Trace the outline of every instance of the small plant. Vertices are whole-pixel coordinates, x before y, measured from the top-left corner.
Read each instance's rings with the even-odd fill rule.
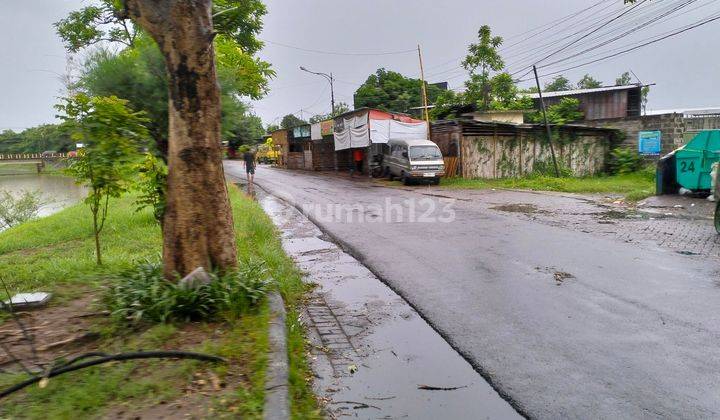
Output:
[[[121,274],[109,289],[105,299],[115,320],[122,323],[165,322],[171,321],[210,320],[222,313],[232,316],[238,316],[253,310],[269,291],[274,282],[269,275],[264,263],[250,262],[233,272],[222,275],[210,274],[211,282],[191,288],[165,279],[161,264],[148,263]]]
[[[36,217],[39,210],[43,204],[39,192],[23,190],[20,194],[16,196],[5,190],[0,190],[0,228],[7,228],[21,224]]]
[[[83,143],[83,147],[67,168],[67,173],[73,177],[77,183],[87,185],[89,193],[84,202],[89,205],[93,218],[93,232],[95,240],[96,261],[98,265],[102,265],[100,239],[107,217],[110,198],[117,198],[127,191],[130,185],[130,166],[137,157],[139,144],[149,136],[145,124],[147,120],[142,113],[132,111],[127,105],[128,101],[114,97],[92,97],[82,94],[67,98],[56,108],[64,114],[60,116],[64,121],[64,125],[71,133],[73,140]]]
[[[642,169],[644,165],[644,162],[642,157],[632,150],[627,148],[615,148],[610,153],[610,172],[613,174],[626,174],[636,172]]]
[[[139,179],[137,186],[140,194],[136,202],[138,212],[147,207],[151,207],[156,221],[161,224],[164,216],[166,205],[167,181],[167,166],[159,159],[151,153],[146,153],[144,160],[135,167],[139,174]]]
[[[553,163],[550,161],[535,161],[533,164],[533,171],[531,176],[544,176],[555,177],[556,174]],[[569,167],[565,166],[558,162],[558,168],[560,173],[560,177],[564,178],[566,177],[570,177],[573,175],[572,171]]]

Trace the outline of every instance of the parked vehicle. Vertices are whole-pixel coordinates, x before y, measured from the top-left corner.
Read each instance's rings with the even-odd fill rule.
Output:
[[[442,153],[436,144],[428,140],[392,140],[388,143],[389,149],[383,159],[383,164],[384,172],[390,179],[397,178],[401,179],[404,184],[407,185],[414,181],[428,181],[433,184],[438,185],[442,176],[444,176],[444,163]]]
[[[279,147],[274,147],[271,145],[263,144],[258,146],[257,157],[257,162],[264,164],[274,164],[278,163],[280,155]]]

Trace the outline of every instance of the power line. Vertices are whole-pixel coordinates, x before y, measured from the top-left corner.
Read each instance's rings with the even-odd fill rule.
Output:
[[[580,64],[549,73],[543,74],[543,77],[554,75],[602,61],[622,55],[669,38],[718,20],[720,19],[720,14],[716,14],[715,16],[699,21],[694,24],[661,37],[623,50],[622,51],[607,55],[603,57]],[[518,80],[519,83],[530,79]]]
[[[565,50],[575,44],[590,36],[631,12],[644,3],[648,0],[640,0],[627,10],[611,19],[603,24],[577,39],[569,43],[557,50],[536,61],[535,64],[538,64],[543,61]],[[522,69],[511,74],[513,76],[528,67]],[[527,73],[521,77],[523,77],[529,73]]]
[[[319,54],[331,55],[346,56],[375,56],[396,55],[400,54],[413,53],[417,51],[416,49],[402,50],[398,51],[376,52],[346,52],[328,51],[299,47],[282,43],[266,40],[261,41],[274,45],[297,50],[307,52]]]
[[[640,25],[634,27],[608,40],[603,41],[599,44],[590,47],[554,62],[549,63],[539,67],[541,68],[546,67],[566,61],[584,54],[593,50],[595,50],[623,38],[628,35],[642,29],[655,22],[695,2],[697,0],[688,0],[684,3],[677,6],[671,10],[664,13]]]

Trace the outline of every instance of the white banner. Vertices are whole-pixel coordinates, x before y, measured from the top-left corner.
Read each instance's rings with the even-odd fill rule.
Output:
[[[408,123],[392,120],[380,120],[370,119],[370,140],[374,143],[387,143],[391,140],[406,140],[427,139],[427,122],[413,123]]]
[[[321,125],[320,123],[316,123],[311,125],[311,140],[322,140],[322,132]]]
[[[369,146],[370,142],[367,124],[358,128],[346,129],[343,131],[334,133],[335,145],[335,151],[351,148],[363,148]]]

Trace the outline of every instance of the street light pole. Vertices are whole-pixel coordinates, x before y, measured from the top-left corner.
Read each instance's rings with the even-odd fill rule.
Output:
[[[331,114],[333,117],[335,113],[335,109],[334,86],[334,78],[332,73],[328,74],[320,72],[311,71],[300,65],[300,70],[313,74],[321,76],[325,78],[329,81],[331,90]]]

